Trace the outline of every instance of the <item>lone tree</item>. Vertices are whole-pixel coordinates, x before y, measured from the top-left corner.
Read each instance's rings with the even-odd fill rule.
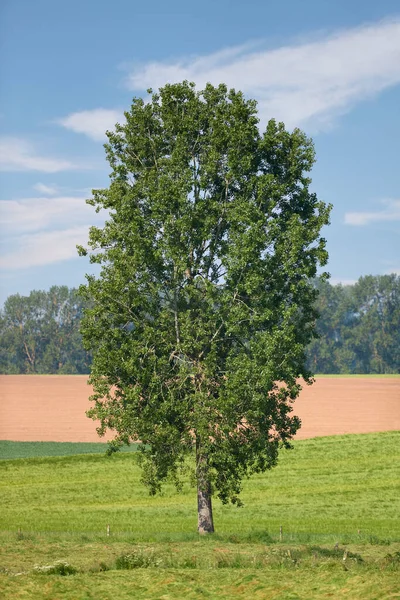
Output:
[[[301,422],[291,414],[293,402],[300,392],[299,377],[312,384],[312,375],[305,367],[305,348],[314,335],[316,292],[311,281],[319,264],[326,265],[327,253],[320,229],[329,222],[330,208],[309,191],[310,180],[306,175],[315,160],[312,142],[300,130],[286,131],[283,124],[270,120],[263,135],[259,134],[256,102],[227,87],[207,85],[201,93],[189,82],[165,86],[147,102],[135,97],[124,125],[116,125],[116,133],[108,133],[107,158],[112,168],[110,187],[95,191],[87,203],[110,212],[104,228],[91,227],[87,249],[78,247],[81,256],[90,253],[90,262],[102,264],[99,277],[89,275],[81,291],[90,302],[81,327],[86,348],[92,350],[94,357],[90,379],[95,403],[87,415],[101,421],[100,435],[110,428],[117,432],[112,448],[141,439],[143,480],[155,494],[168,476],[178,482],[187,457],[194,452],[198,505],[198,532],[214,532],[211,497],[216,494],[223,502],[239,503],[241,480],[252,473],[264,471],[276,465],[279,447],[288,447]]]

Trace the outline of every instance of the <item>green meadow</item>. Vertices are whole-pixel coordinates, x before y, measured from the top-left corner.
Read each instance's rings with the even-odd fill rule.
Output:
[[[180,494],[169,483],[161,496],[150,497],[142,484],[135,450],[107,457],[103,454],[72,454],[61,456],[37,455],[28,459],[26,445],[23,458],[7,458],[7,444],[1,443],[0,480],[0,589],[2,598],[70,598],[74,600],[90,598],[238,598],[309,599],[335,597],[354,599],[396,598],[400,591],[400,432],[326,437],[295,442],[293,450],[283,451],[277,468],[265,474],[252,477],[243,484],[243,508],[214,503],[216,534],[204,539],[196,535],[196,497],[194,488],[186,481]],[[8,446],[9,456],[19,455],[16,446]]]
[[[34,458],[39,457],[65,456],[85,454],[104,454],[108,446],[106,443],[91,443],[53,442],[28,442],[0,441],[0,459]],[[130,452],[136,450],[136,443],[129,446],[125,446],[120,450],[123,452]]]

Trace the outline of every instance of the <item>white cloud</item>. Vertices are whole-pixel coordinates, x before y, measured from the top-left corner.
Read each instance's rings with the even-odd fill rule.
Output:
[[[386,200],[382,200],[381,203],[384,207],[382,211],[359,212],[346,212],[344,220],[345,224],[357,226],[363,226],[371,223],[384,222],[400,221],[400,200],[395,200],[390,199]]]
[[[195,81],[198,88],[203,88],[207,82],[218,84],[223,82],[242,91],[258,100],[260,117],[263,122],[272,117],[285,122],[288,127],[304,126],[316,129],[330,127],[335,117],[350,110],[354,104],[400,82],[400,18],[337,32],[327,37],[315,41],[290,45],[271,50],[254,51],[254,45],[227,49],[210,55],[167,62],[151,62],[133,68],[127,79],[129,89],[144,90],[150,87],[157,88],[165,84],[185,80]]]
[[[0,171],[39,171],[49,173],[53,173],[61,171],[79,168],[76,164],[68,160],[45,156],[41,156],[35,149],[33,145],[26,141],[15,137],[0,137]]]
[[[98,109],[81,111],[73,113],[56,121],[57,123],[75,132],[84,134],[96,141],[102,141],[106,138],[105,134],[106,130],[113,130],[116,123],[124,120],[124,116],[122,112],[117,110],[105,109],[100,108]]]
[[[34,189],[40,193],[51,196],[56,195],[59,189],[55,186],[49,186],[45,184],[39,182],[33,186]]]
[[[24,235],[20,237],[19,244],[17,250],[3,254],[0,260],[0,269],[15,269],[26,268],[50,264],[77,257],[76,244],[86,244],[88,236],[88,226],[82,226],[58,231],[50,231]]]
[[[94,225],[103,226],[108,211],[96,213],[92,206],[86,205],[84,197],[65,197],[47,198],[43,197],[18,200],[0,201],[0,229],[2,237],[3,252],[0,261],[0,269],[16,269],[53,263],[72,258],[77,258],[76,244],[86,244],[88,237],[89,226]]]
[[[43,230],[50,227],[55,228],[65,228],[85,223],[100,223],[104,222],[105,211],[96,214],[93,208],[85,203],[85,199],[81,197],[60,197],[50,198],[40,197],[38,198],[30,198],[19,200],[6,200],[0,201],[0,228],[4,235],[18,235],[25,232]]]
[[[333,277],[329,279],[329,283],[332,285],[339,285],[339,284],[344,286],[353,285],[358,281],[355,279],[335,278]]]
[[[388,275],[393,274],[400,276],[400,267],[395,268],[394,266],[393,268],[386,270],[384,274]]]

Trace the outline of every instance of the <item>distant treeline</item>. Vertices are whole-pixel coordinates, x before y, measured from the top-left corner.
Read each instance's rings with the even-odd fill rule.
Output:
[[[313,372],[330,374],[341,373],[400,373],[400,276],[392,275],[362,277],[353,285],[333,285],[317,279],[315,283],[320,292],[317,302],[320,317],[317,322],[319,337],[312,342],[308,349],[309,366]],[[75,289],[70,289],[66,286],[54,286],[48,291],[32,291],[29,296],[11,295],[0,312],[0,374],[15,374],[44,373],[51,374],[84,374],[90,372],[91,356],[83,347],[79,327],[85,304]]]
[[[49,291],[32,291],[28,296],[12,295],[8,297],[0,314],[0,373],[5,374],[74,374],[90,372],[91,356],[83,347],[79,327],[83,312],[84,304],[76,289],[70,289],[66,286],[52,286]]]

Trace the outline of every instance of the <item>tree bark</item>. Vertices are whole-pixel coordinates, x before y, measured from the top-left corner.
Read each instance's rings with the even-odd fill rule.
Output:
[[[203,534],[213,533],[214,529],[212,507],[212,499],[211,486],[207,474],[207,457],[202,451],[199,439],[197,437],[196,444],[196,465],[197,487],[198,513],[198,533]]]

